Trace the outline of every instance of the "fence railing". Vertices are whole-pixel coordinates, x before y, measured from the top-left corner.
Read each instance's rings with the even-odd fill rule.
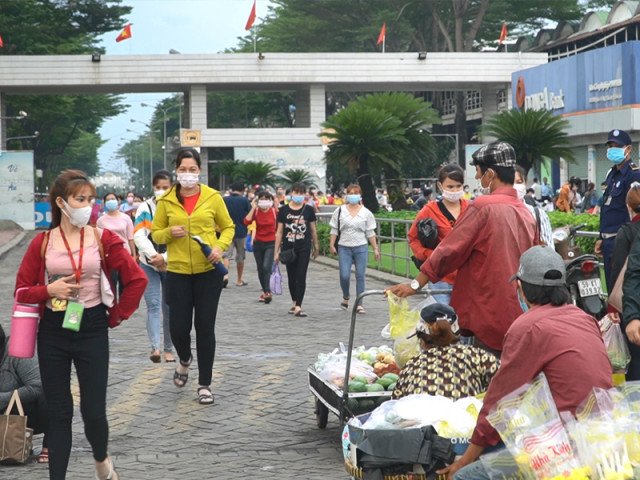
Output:
[[[370,246],[368,267],[400,276],[408,278],[413,278],[417,275],[418,270],[411,259],[412,253],[408,244],[408,233],[413,222],[413,220],[389,218],[380,218],[376,217],[376,233],[380,249],[380,259],[376,261]],[[587,231],[576,231],[576,237],[597,238],[600,232]],[[316,214],[319,222],[328,224],[332,214],[328,212],[323,212]]]

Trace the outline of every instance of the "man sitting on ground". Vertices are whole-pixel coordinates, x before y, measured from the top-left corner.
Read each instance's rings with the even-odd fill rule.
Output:
[[[541,372],[545,374],[558,411],[571,411],[574,415],[576,408],[585,399],[594,387],[608,389],[612,387],[612,369],[596,320],[572,304],[566,285],[566,273],[563,260],[552,248],[544,246],[534,246],[522,255],[518,271],[511,279],[517,281],[517,289],[524,313],[515,320],[505,335],[500,367],[490,383],[469,447],[461,458],[440,472],[455,480],[481,480],[490,479],[478,458],[485,448],[496,445],[501,441],[498,432],[487,422],[487,415],[503,397],[532,380]]]

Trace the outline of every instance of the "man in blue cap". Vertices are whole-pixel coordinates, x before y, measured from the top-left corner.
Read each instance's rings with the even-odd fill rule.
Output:
[[[600,215],[600,239],[596,242],[595,251],[603,256],[604,260],[605,274],[608,292],[612,289],[616,279],[610,278],[612,258],[616,235],[620,227],[630,221],[629,215],[626,205],[626,196],[631,184],[635,182],[640,182],[640,168],[631,161],[632,143],[630,136],[623,130],[615,129],[609,132],[607,142],[607,159],[614,164],[605,179],[606,187],[602,199],[602,205]]]

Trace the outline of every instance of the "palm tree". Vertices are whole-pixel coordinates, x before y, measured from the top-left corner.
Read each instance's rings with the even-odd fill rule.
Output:
[[[512,145],[515,151],[517,163],[528,173],[530,169],[539,170],[543,157],[557,158],[561,157],[570,162],[576,161],[570,148],[569,135],[565,132],[570,122],[558,116],[554,116],[549,110],[508,110],[500,113],[489,120],[482,129],[483,134],[493,136]]]
[[[335,162],[348,168],[352,172],[357,174],[365,206],[374,212],[378,210],[373,181],[371,175],[372,170],[383,170],[388,178],[398,178],[402,176],[403,166],[423,161],[434,156],[435,143],[427,130],[428,126],[439,122],[437,112],[421,99],[405,93],[383,93],[360,97],[322,123],[326,130],[320,135],[330,139],[329,150],[326,155],[327,163]]]
[[[279,177],[279,181],[280,181],[289,187],[295,183],[299,183],[304,184],[308,186],[317,186],[313,181],[313,175],[308,171],[304,169],[286,169]]]
[[[277,176],[275,174],[276,167],[272,164],[259,161],[243,161],[238,163],[237,167],[233,173],[235,179],[243,181],[246,185],[253,185],[258,184],[264,186],[275,186],[278,180]]]

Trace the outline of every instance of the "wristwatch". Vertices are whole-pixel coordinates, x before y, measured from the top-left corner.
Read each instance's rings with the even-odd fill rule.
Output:
[[[417,279],[413,279],[410,284],[410,287],[415,291],[419,291],[421,288],[421,286],[418,280]]]

